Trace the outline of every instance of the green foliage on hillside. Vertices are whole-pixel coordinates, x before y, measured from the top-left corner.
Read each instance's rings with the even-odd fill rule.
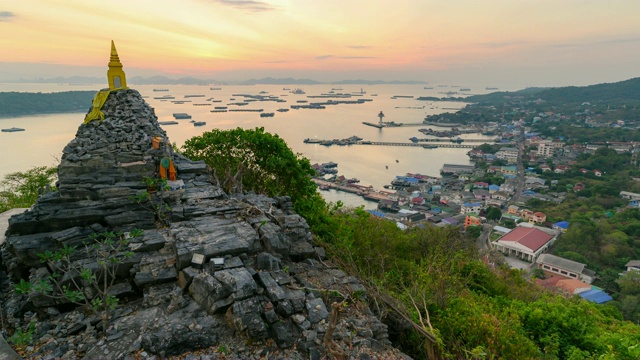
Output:
[[[550,104],[582,103],[584,102],[597,103],[604,102],[611,103],[630,102],[628,101],[637,102],[640,97],[640,77],[613,83],[606,83],[580,87],[574,86],[551,88],[527,88],[522,90],[511,92],[497,92],[481,95],[475,95],[460,99],[458,100],[485,105],[494,105],[503,104],[514,99],[540,99],[545,101]]]
[[[87,111],[91,103],[96,92],[94,91],[66,91],[68,92],[45,93],[5,92],[0,92],[0,117],[16,116],[38,114],[74,112]]]
[[[310,180],[315,173],[308,160],[300,154],[293,153],[284,140],[276,135],[265,132],[264,128],[248,129],[237,128],[230,130],[213,130],[187,140],[181,150],[184,155],[194,160],[203,160],[213,169],[215,176],[226,191],[232,193],[246,191],[252,191],[272,196],[287,195],[291,197],[296,211],[305,217],[310,224],[318,226],[319,232],[326,210],[326,205],[317,191],[317,186]]]
[[[52,188],[57,178],[57,168],[53,167],[35,167],[25,172],[16,172],[5,175],[2,181],[2,187],[0,191],[0,213],[14,208],[27,208],[33,205],[36,201],[40,193],[48,187]]]
[[[614,142],[640,141],[640,131],[631,129],[622,128],[600,127],[596,128],[590,127],[579,127],[568,124],[557,123],[545,123],[537,125],[535,131],[542,136],[550,138],[555,138],[560,134],[566,139],[567,144],[601,143],[607,141]]]
[[[392,297],[397,308],[404,309],[406,316],[414,321],[418,327],[434,335],[437,341],[427,342],[415,332],[398,335],[404,350],[415,358],[427,358],[430,353],[440,358],[565,359],[634,359],[640,356],[640,327],[621,320],[616,308],[591,303],[578,298],[568,298],[544,292],[523,278],[519,271],[502,267],[493,268],[481,261],[474,241],[463,236],[458,229],[451,227],[427,227],[401,231],[391,222],[371,217],[366,212],[357,209],[352,212],[334,213],[333,220],[336,225],[335,237],[326,244],[332,254],[338,257],[348,271],[358,275],[371,289],[372,301],[380,305],[383,293]]]
[[[640,98],[640,78],[633,78],[628,80],[612,83],[606,83],[580,87],[572,86],[546,89],[538,94],[539,98],[551,103],[592,102],[590,103],[605,102],[638,101]]]

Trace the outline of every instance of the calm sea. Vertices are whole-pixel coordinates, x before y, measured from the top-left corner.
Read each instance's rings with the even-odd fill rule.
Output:
[[[419,123],[427,115],[455,111],[467,104],[454,102],[428,102],[415,100],[420,96],[443,96],[442,92],[459,91],[459,87],[435,87],[426,90],[424,85],[305,85],[300,87],[307,94],[293,94],[284,88],[296,89],[296,86],[268,85],[242,86],[220,86],[221,90],[212,90],[210,86],[173,85],[169,86],[133,85],[154,109],[160,121],[174,120],[172,114],[182,111],[191,115],[193,120],[206,122],[206,126],[196,127],[187,120],[177,120],[180,124],[164,126],[171,141],[181,145],[188,139],[214,128],[223,129],[264,127],[266,131],[278,134],[294,151],[307,157],[312,164],[332,161],[338,163],[339,175],[360,180],[362,185],[371,185],[380,190],[398,175],[417,173],[436,176],[444,163],[470,164],[466,149],[424,149],[419,147],[369,146],[327,146],[303,143],[304,138],[327,139],[341,139],[356,135],[369,141],[408,142],[410,137],[425,137],[417,129],[430,127],[441,131],[435,126],[416,126],[379,129],[361,124],[365,121],[377,123],[379,111],[384,111],[384,120],[402,123]],[[84,119],[85,112],[8,118],[0,118],[0,128],[21,127],[27,131],[10,133],[0,132],[2,166],[0,168],[0,177],[15,171],[25,171],[35,166],[58,165],[63,147],[74,138],[77,129]],[[365,93],[347,100],[362,98],[373,100],[362,104],[345,104],[329,106],[324,109],[305,109],[276,112],[280,108],[288,108],[305,100],[311,102],[328,100],[306,98],[310,95],[319,95],[331,91],[338,93]],[[104,85],[0,84],[0,91],[53,92],[76,90],[97,90]],[[326,199],[333,202],[340,200],[349,206],[365,205],[365,208],[375,208],[376,203],[368,202],[357,196],[331,190],[321,192]],[[257,101],[241,107],[227,104],[245,100],[240,94],[261,94],[277,96],[287,102]],[[275,113],[274,117],[261,118],[258,113],[241,112],[211,113],[215,106],[227,106],[233,108],[263,109]],[[176,104],[168,100],[153,99],[165,95],[174,96],[176,100],[191,100],[183,104]],[[488,92],[482,87],[465,93],[479,94]],[[468,134],[461,138],[479,138],[481,134]],[[153,88],[164,88],[170,91],[154,92]],[[210,98],[222,101],[212,103],[205,100]],[[204,97],[185,97],[185,95],[204,95]],[[210,103],[210,106],[195,106],[203,103]]]

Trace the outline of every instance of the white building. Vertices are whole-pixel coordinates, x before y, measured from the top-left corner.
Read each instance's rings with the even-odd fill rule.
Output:
[[[538,144],[537,155],[538,156],[547,158],[553,156],[554,150],[555,148],[553,144],[549,142],[542,142]]]

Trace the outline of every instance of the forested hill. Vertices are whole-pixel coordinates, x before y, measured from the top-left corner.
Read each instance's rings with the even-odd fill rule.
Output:
[[[530,88],[514,92],[499,92],[483,95],[477,95],[468,97],[463,101],[478,103],[502,103],[514,97],[533,98],[538,98],[551,103],[568,104],[566,103],[587,102],[593,103],[600,102],[609,102],[614,103],[640,100],[640,77],[614,83],[606,83],[581,87],[572,86],[568,87],[548,88]]]
[[[0,117],[20,116],[25,115],[87,111],[91,105],[94,96],[97,91],[66,91],[68,92],[44,93],[6,92],[0,92]]]

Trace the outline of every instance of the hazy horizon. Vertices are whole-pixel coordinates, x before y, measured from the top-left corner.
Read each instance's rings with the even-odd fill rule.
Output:
[[[640,75],[640,35],[637,23],[640,2],[628,0],[549,0],[527,1],[487,0],[480,2],[465,0],[442,1],[419,0],[392,2],[285,0],[216,0],[114,1],[93,3],[77,0],[23,0],[0,5],[0,29],[5,35],[0,40],[0,82],[71,76],[104,77],[109,56],[110,41],[114,40],[128,77],[161,75],[172,79],[188,76],[219,81],[241,81],[265,77],[307,79],[326,82],[354,79],[393,81],[421,81],[465,86],[482,85],[508,88],[578,86],[621,81]]]

